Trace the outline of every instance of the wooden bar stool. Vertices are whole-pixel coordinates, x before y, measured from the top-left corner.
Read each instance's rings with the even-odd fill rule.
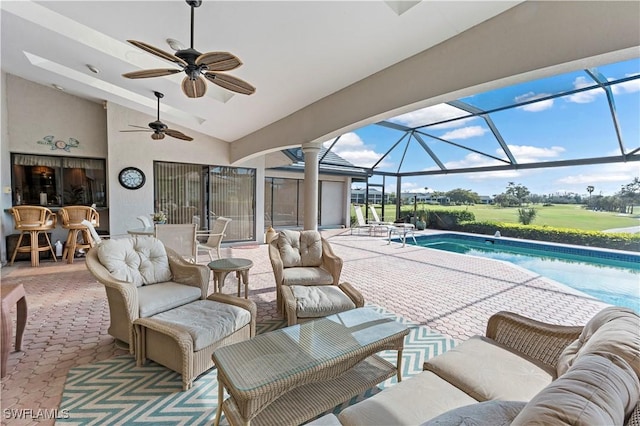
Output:
[[[99,214],[94,208],[86,206],[70,206],[62,208],[59,212],[61,219],[63,228],[69,230],[66,241],[65,247],[63,253],[63,258],[67,258],[67,263],[73,263],[76,250],[83,249],[89,249],[95,245],[90,233],[88,227],[82,224],[82,220],[87,220],[95,227],[99,226]],[[78,242],[78,234],[82,235],[82,242]]]
[[[51,231],[56,228],[57,219],[54,213],[49,209],[45,207],[23,205],[25,206],[14,206],[10,210],[15,222],[15,229],[21,232],[17,243],[11,258],[10,265],[13,265],[17,252],[31,253],[31,266],[39,266],[39,252],[50,250],[52,254],[54,261],[57,261],[56,256],[47,231]],[[48,245],[39,246],[39,234],[44,233]],[[29,245],[22,245],[24,234],[29,234],[30,238]]]

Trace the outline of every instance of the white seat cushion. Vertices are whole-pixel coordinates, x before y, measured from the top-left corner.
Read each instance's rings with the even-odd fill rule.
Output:
[[[346,311],[356,307],[354,303],[339,287],[331,285],[326,285],[322,286],[292,286],[290,287],[296,301],[296,309],[297,317],[302,318],[313,318],[322,317]]]
[[[138,288],[138,293],[139,313],[140,317],[148,317],[195,301],[201,298],[201,288],[177,283],[169,281],[148,286],[142,286]]]
[[[394,385],[367,399],[345,409],[338,415],[340,422],[345,426],[398,425],[419,425],[425,421],[437,416],[452,409],[476,403],[476,400],[431,372],[425,371],[413,377],[404,380],[399,384]]]
[[[435,373],[479,401],[493,400],[528,401],[541,390],[551,383],[555,376],[555,371],[551,371],[542,365],[526,359],[521,355],[515,353],[499,344],[481,336],[475,336],[441,355],[425,362],[425,368]]]
[[[194,351],[198,351],[230,335],[250,323],[251,319],[250,312],[237,306],[210,300],[199,300],[156,315],[153,319],[187,332],[192,338],[194,346]]]

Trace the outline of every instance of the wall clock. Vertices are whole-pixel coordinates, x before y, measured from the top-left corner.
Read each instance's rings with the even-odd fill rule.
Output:
[[[139,169],[135,167],[126,167],[120,171],[118,178],[121,185],[125,188],[134,190],[141,188],[145,184],[146,178],[143,172]]]

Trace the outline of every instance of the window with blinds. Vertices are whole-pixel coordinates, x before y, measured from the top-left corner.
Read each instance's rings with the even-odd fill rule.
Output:
[[[162,162],[154,162],[155,209],[166,214],[168,223],[197,223],[200,229],[210,229],[218,215],[232,219],[227,228],[225,241],[242,241],[255,239],[255,206],[256,176],[255,169]]]

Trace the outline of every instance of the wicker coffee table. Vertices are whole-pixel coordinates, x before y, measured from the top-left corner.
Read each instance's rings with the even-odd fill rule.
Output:
[[[401,363],[404,338],[409,332],[407,327],[379,314],[368,308],[360,308],[263,334],[247,341],[216,349],[211,356],[218,370],[218,406],[215,422],[218,426],[223,410],[230,425],[297,425],[313,418],[395,375],[401,380]],[[398,350],[396,366],[374,354],[388,349]],[[230,397],[223,401],[225,388]]]

